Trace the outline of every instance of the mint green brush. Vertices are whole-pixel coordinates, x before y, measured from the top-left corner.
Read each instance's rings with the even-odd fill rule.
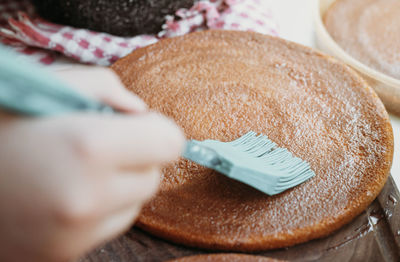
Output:
[[[213,140],[198,141],[194,140],[188,142],[183,156],[199,164],[213,169],[228,176],[233,179],[240,181],[253,187],[269,195],[275,195],[304,182],[315,175],[308,163],[294,156],[286,149],[280,148],[266,136],[262,135],[258,135],[254,132],[250,132],[231,142],[224,143],[219,141]]]
[[[43,116],[64,114],[79,111],[108,112],[115,112],[112,108],[106,105],[81,95],[68,87],[65,83],[54,77],[49,73],[40,67],[40,65],[17,61],[15,55],[2,49],[0,44],[0,107],[22,114],[34,116]]]
[[[257,136],[255,132],[250,132],[233,142],[223,143],[218,141],[208,140],[202,142],[193,140],[188,142],[183,157],[199,164],[213,169],[228,176],[251,186],[269,195],[274,195],[302,183],[315,175],[307,162],[295,157],[285,149],[280,148],[266,137],[261,135]],[[15,61],[15,57],[0,50],[0,107],[21,114],[35,116],[43,116],[65,114],[80,111],[112,113],[116,111],[109,106],[81,95],[68,87],[67,85],[33,65],[25,66]]]

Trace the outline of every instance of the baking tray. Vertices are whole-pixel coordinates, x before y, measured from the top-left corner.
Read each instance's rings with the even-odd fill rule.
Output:
[[[360,215],[350,223],[328,237],[311,241],[288,248],[268,251],[254,254],[290,261],[338,261],[342,262],[351,261],[368,261],[396,262],[400,261],[400,194],[394,183],[393,179],[390,177],[377,199]],[[171,243],[152,236],[134,227],[128,233],[96,250],[84,258],[79,262],[105,262],[160,261],[200,254],[217,253],[211,251],[189,248]]]
[[[385,105],[388,111],[400,116],[400,80],[394,78],[369,67],[352,57],[341,48],[332,38],[326,29],[323,22],[323,17],[328,8],[337,0],[314,0],[314,14],[316,38],[317,47],[321,50],[343,61],[352,67],[364,77],[374,89]]]

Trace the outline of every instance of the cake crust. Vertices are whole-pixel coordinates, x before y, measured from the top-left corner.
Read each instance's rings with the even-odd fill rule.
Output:
[[[169,262],[284,262],[281,260],[279,260],[265,257],[248,255],[240,254],[212,254],[208,255],[202,255],[186,257],[174,260],[168,261]]]
[[[277,38],[248,32],[220,31],[205,31],[167,40],[133,52],[112,66],[127,87],[149,104],[150,108],[173,118],[184,130],[188,139],[217,139],[221,141],[231,141],[251,130],[266,135],[281,147],[285,147],[295,155],[309,162],[317,175],[306,183],[275,196],[269,196],[245,185],[183,159],[164,167],[160,191],[144,208],[136,225],[157,236],[185,245],[210,249],[237,251],[258,251],[289,246],[328,235],[342,226],[359,214],[376,198],[387,179],[393,155],[393,135],[388,115],[378,97],[365,81],[346,65],[309,48]]]

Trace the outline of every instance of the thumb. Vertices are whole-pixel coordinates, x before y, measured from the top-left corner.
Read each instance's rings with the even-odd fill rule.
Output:
[[[75,115],[71,125],[79,140],[76,144],[81,146],[81,150],[93,160],[99,163],[123,167],[144,167],[152,165],[159,165],[177,159],[183,151],[185,140],[182,130],[171,120],[159,114],[153,113],[148,113],[137,115],[115,115],[111,116],[105,115]]]

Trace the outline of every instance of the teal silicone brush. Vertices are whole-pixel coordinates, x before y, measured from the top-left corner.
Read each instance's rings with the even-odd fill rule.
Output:
[[[193,140],[187,142],[186,150],[182,156],[204,166],[208,167],[251,186],[269,195],[273,195],[300,184],[315,175],[307,162],[295,157],[285,149],[279,148],[265,136],[257,135],[251,132],[232,142],[224,143],[218,141],[208,140],[202,142]],[[81,95],[71,89],[65,84],[44,71],[33,66],[24,66],[17,62],[9,55],[0,51],[0,98],[0,107],[21,114],[35,116],[57,115],[79,111],[104,112],[113,113],[114,109],[104,104]]]
[[[258,135],[254,132],[250,132],[236,140],[224,143],[219,141],[213,140],[198,141],[194,140],[188,142],[183,156],[199,164],[213,169],[228,176],[233,179],[240,181],[253,187],[267,194],[272,195],[277,194],[302,183],[314,176],[315,174],[311,169],[309,164],[301,159],[293,156],[286,148],[280,148],[266,136],[262,135]]]

